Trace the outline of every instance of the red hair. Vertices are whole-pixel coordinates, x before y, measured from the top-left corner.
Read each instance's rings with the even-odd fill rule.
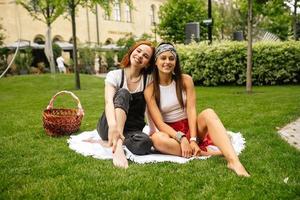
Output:
[[[151,42],[149,41],[140,41],[138,42],[137,42],[132,46],[131,47],[125,55],[121,61],[121,66],[119,67],[124,68],[125,68],[129,66],[130,64],[130,57],[132,53],[135,49],[141,45],[146,45],[150,47],[152,51],[153,55],[155,51],[155,48]],[[152,55],[149,62],[149,66],[152,67],[154,63],[154,56]]]

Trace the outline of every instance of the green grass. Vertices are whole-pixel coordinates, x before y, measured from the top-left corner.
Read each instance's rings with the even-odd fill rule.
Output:
[[[276,131],[276,127],[281,127],[298,117],[300,113],[300,86],[288,86],[254,87],[254,93],[250,95],[246,94],[244,87],[197,87],[197,107],[199,111],[205,108],[212,107],[218,113],[228,130],[239,131],[246,137],[247,147],[240,157],[242,162],[251,174],[251,178],[240,178],[226,168],[226,161],[221,157],[216,157],[203,161],[192,161],[186,164],[162,163],[141,165],[130,162],[130,167],[126,170],[114,168],[110,160],[99,160],[89,157],[85,157],[69,149],[66,141],[69,137],[52,138],[46,135],[42,126],[42,113],[51,98],[58,90],[72,90],[80,99],[86,114],[83,120],[80,131],[93,130],[96,126],[97,120],[104,107],[104,79],[86,75],[81,75],[81,90],[75,90],[75,81],[73,75],[40,75],[38,76],[20,76],[0,79],[0,195],[0,199],[203,199],[300,199],[300,152],[282,140]],[[68,96],[60,96],[55,103],[54,107],[67,107],[76,106],[75,102]],[[290,177],[287,183],[283,181],[286,177]]]

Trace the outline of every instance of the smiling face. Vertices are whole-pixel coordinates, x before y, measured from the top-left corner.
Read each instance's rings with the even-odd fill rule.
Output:
[[[139,46],[131,53],[130,58],[130,64],[141,69],[142,68],[147,67],[152,56],[153,52],[152,48],[150,46],[143,44]]]
[[[161,53],[157,58],[155,63],[158,69],[159,73],[172,74],[173,71],[176,65],[176,58],[170,51],[166,51],[166,52]]]

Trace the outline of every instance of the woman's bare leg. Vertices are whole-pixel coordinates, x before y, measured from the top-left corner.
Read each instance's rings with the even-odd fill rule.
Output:
[[[180,145],[175,139],[171,138],[168,134],[161,132],[155,132],[151,137],[151,139],[156,150],[160,151],[161,153],[173,155],[179,156],[183,155],[181,153],[181,149]]]
[[[113,153],[113,162],[114,166],[122,168],[128,168],[128,162],[125,155],[122,145],[123,145],[123,143],[122,139],[119,139],[117,142],[116,148],[114,152]],[[115,112],[116,116],[117,124],[118,131],[122,134],[121,137],[124,137],[123,134],[124,127],[126,119],[126,114],[123,109],[117,108],[116,107]]]
[[[113,165],[120,168],[124,168],[124,169],[128,168],[128,162],[125,155],[122,145],[123,145],[123,142],[120,138],[117,143],[116,149],[114,153],[113,154]]]
[[[226,159],[228,163],[227,165],[229,169],[233,170],[237,175],[242,176],[246,176],[246,177],[250,176],[249,174],[239,160],[239,159],[235,152],[228,136],[226,130],[221,121],[215,112],[211,109],[206,109],[199,114],[197,118],[197,121],[198,133],[202,139],[203,139],[206,133],[208,132],[214,144],[219,148]]]
[[[112,155],[113,161],[114,166],[121,168],[128,168],[128,162],[125,155],[123,148],[123,143],[122,139],[118,139],[116,146],[116,148]],[[122,133],[122,138],[123,136],[123,131],[126,119],[126,115],[124,111],[122,109],[117,108],[115,111],[117,123],[117,127],[119,132]],[[110,147],[108,143],[108,141],[104,141],[100,139],[99,140],[95,140],[92,138],[90,138],[82,141],[85,141],[83,142],[98,143],[104,147]]]
[[[151,137],[151,139],[156,150],[160,151],[162,153],[171,155],[182,156],[181,151],[181,147],[180,145],[175,139],[171,138],[170,137],[168,134],[161,132],[155,132]],[[219,151],[209,150],[207,152],[201,151],[201,156],[208,156],[221,155],[223,154]]]

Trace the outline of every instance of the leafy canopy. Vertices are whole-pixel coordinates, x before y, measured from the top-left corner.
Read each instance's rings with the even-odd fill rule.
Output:
[[[173,0],[169,0],[160,7],[159,13],[160,23],[158,24],[157,31],[161,38],[175,43],[183,43],[185,39],[185,25],[190,22],[200,22],[200,38],[204,38],[207,31],[205,25],[201,22],[207,18],[207,7],[205,1],[199,0],[179,0],[181,1]]]
[[[17,0],[17,3],[21,4],[29,13],[33,18],[43,22],[48,25],[52,24],[64,11],[64,7],[62,5],[61,0]]]
[[[282,39],[287,39],[289,31],[289,27],[291,23],[290,10],[286,4],[284,0],[253,0],[253,22],[255,30],[263,30],[268,31],[277,35]],[[242,20],[238,26],[247,27],[247,23],[248,1],[246,0],[236,0],[236,6]]]

